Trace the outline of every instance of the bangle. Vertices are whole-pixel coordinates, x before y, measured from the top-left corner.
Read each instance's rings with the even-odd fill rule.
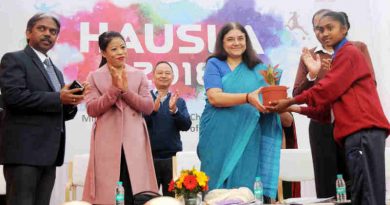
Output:
[[[249,103],[249,98],[248,100],[249,93],[247,93],[246,96],[246,103]]]

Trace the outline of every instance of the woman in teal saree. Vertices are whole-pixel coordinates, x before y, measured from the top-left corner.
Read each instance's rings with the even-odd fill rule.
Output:
[[[257,57],[251,45],[248,35],[243,27],[237,23],[229,23],[222,27],[217,37],[215,52],[207,61],[204,79],[207,98],[206,105],[200,120],[200,134],[198,148],[198,154],[201,161],[201,168],[209,177],[209,189],[247,187],[253,190],[253,186],[256,176],[261,177],[265,196],[275,198],[278,184],[280,150],[282,139],[282,128],[278,114],[269,114],[259,99],[261,87],[267,85],[259,71],[266,68]]]

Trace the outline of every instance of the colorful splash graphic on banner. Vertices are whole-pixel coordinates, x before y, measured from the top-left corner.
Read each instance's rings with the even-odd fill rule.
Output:
[[[288,27],[283,24],[283,20],[280,16],[273,14],[263,14],[254,10],[255,6],[254,0],[245,0],[241,1],[229,0],[224,3],[222,7],[214,11],[203,11],[199,8],[194,7],[199,14],[198,18],[191,18],[191,7],[191,3],[177,5],[173,3],[171,4],[181,8],[174,8],[174,15],[170,14],[159,15],[159,8],[152,3],[135,3],[125,7],[120,7],[109,1],[101,1],[95,4],[92,11],[80,11],[70,16],[60,16],[62,24],[61,35],[58,41],[58,46],[62,48],[64,56],[69,56],[63,66],[65,77],[70,80],[74,79],[85,80],[89,72],[97,69],[101,59],[97,41],[99,33],[109,30],[118,31],[125,37],[128,49],[128,64],[144,71],[151,80],[151,70],[154,64],[161,60],[172,62],[176,75],[174,82],[173,89],[179,89],[185,98],[194,98],[198,92],[203,92],[203,73],[205,60],[214,49],[216,34],[222,25],[231,21],[239,22],[246,27],[251,36],[251,40],[263,62],[277,64],[282,62],[271,62],[269,55],[273,50],[281,47],[284,41],[289,34]],[[186,19],[184,24],[182,18]]]

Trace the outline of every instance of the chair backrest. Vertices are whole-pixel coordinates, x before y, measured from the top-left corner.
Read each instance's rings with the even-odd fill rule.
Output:
[[[81,154],[79,155],[75,155],[73,158],[73,181],[73,185],[78,186],[84,186],[85,177],[86,175],[89,158],[89,154]]]
[[[65,188],[65,202],[68,202],[72,200],[76,200],[77,198],[77,187],[83,187],[86,175],[88,164],[89,158],[89,154],[81,154],[79,155],[75,155],[73,156],[73,160],[69,162],[68,171],[68,181]]]
[[[0,165],[0,195],[5,195],[6,193],[6,184],[3,174],[3,167],[4,166]]]
[[[279,178],[284,181],[299,181],[314,180],[314,173],[311,153],[309,149],[282,149],[280,159],[280,171]]]
[[[177,152],[176,155],[173,160],[173,177],[175,177],[179,175],[181,170],[186,169],[191,169],[194,167],[199,170],[200,170],[200,161],[198,157],[196,152],[192,151],[184,151],[182,152]]]

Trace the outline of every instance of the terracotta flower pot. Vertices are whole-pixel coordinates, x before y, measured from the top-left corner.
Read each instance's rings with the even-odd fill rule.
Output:
[[[261,92],[262,94],[263,101],[263,105],[269,105],[269,102],[272,101],[283,99],[286,99],[287,97],[287,87],[285,86],[266,86],[268,87],[263,87]]]

